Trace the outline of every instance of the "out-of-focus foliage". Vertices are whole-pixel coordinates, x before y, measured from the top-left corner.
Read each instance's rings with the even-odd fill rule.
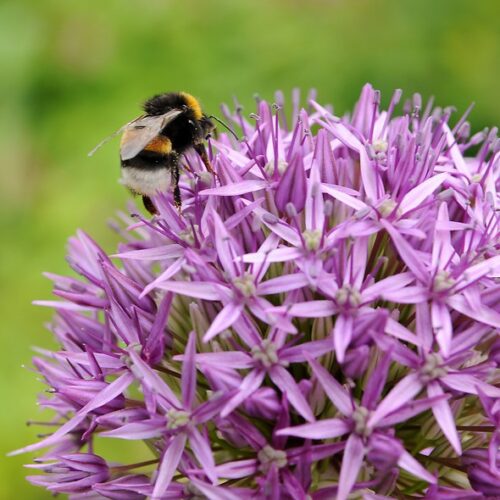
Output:
[[[0,386],[4,406],[0,418],[0,455],[33,440],[35,431],[22,425],[24,420],[42,418],[35,406],[35,392],[43,388],[21,364],[28,364],[31,345],[48,345],[42,322],[50,320],[50,312],[30,306],[31,299],[49,297],[50,286],[40,275],[43,270],[63,272],[65,239],[79,226],[112,248],[112,238],[105,221],[130,197],[118,183],[117,143],[111,143],[90,160],[86,154],[97,142],[138,113],[141,101],[159,91],[185,89],[199,97],[207,111],[217,113],[219,103],[237,95],[249,114],[253,109],[252,95],[256,92],[269,99],[277,88],[288,94],[293,87],[317,87],[322,102],[331,101],[339,114],[351,108],[362,84],[368,80],[381,90],[385,103],[396,86],[404,89],[406,96],[417,90],[426,98],[434,94],[439,105],[455,104],[461,112],[474,100],[477,104],[471,118],[474,129],[497,124],[500,113],[498,94],[500,43],[498,1],[424,0],[162,0],[108,1],[12,0],[0,4],[0,112],[0,219],[2,239],[0,256],[2,365]],[[42,492],[25,483],[21,466],[29,457],[3,458],[0,467],[0,498],[41,498]]]

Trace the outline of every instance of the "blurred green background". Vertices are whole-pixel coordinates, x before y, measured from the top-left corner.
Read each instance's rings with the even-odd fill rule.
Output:
[[[318,88],[320,101],[333,103],[340,114],[352,107],[362,85],[369,80],[381,91],[386,104],[394,88],[403,88],[406,96],[417,90],[426,98],[433,94],[440,105],[454,104],[461,112],[473,101],[477,103],[471,119],[475,130],[499,123],[500,40],[498,0],[463,1],[457,0],[199,0],[78,1],[74,0],[4,0],[0,5],[0,141],[2,156],[0,167],[0,200],[1,248],[0,271],[1,363],[0,392],[4,398],[0,415],[0,499],[49,498],[48,494],[25,483],[22,465],[32,457],[5,458],[8,451],[33,441],[37,430],[24,424],[29,418],[44,418],[35,405],[35,394],[43,388],[32,372],[20,366],[30,363],[32,345],[51,346],[50,335],[43,329],[52,312],[31,306],[32,299],[50,297],[50,285],[41,275],[43,270],[65,273],[65,241],[79,226],[90,233],[110,252],[117,242],[105,221],[127,203],[128,195],[118,183],[117,142],[110,144],[91,159],[86,154],[99,140],[138,114],[140,103],[149,95],[162,91],[185,89],[199,97],[208,112],[217,112],[219,104],[237,95],[250,114],[254,92],[271,99],[276,88],[289,93],[293,87]]]

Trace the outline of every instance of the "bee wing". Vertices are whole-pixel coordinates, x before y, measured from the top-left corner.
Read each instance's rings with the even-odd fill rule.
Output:
[[[115,137],[117,135],[123,132],[129,125],[142,118],[143,117],[140,117],[124,125],[119,129],[104,139],[93,148],[88,154],[89,158],[91,156],[99,149],[105,144]]]
[[[166,125],[183,112],[180,110],[173,110],[163,115],[153,116],[143,115],[127,123],[97,144],[87,155],[91,156],[106,143],[122,132],[127,131],[130,138],[127,138],[127,144],[122,145],[121,154],[121,159],[130,159],[137,155],[151,140],[155,138]]]
[[[122,160],[127,160],[133,158],[147,146],[154,138],[158,136],[162,129],[184,111],[175,109],[165,114],[156,116],[143,116],[131,122],[124,127],[124,140],[121,145],[120,154]]]

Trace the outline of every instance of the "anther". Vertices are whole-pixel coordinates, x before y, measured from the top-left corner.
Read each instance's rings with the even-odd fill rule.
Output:
[[[266,445],[258,452],[257,457],[260,463],[259,468],[261,472],[266,473],[269,471],[272,465],[275,465],[277,469],[281,469],[287,465],[287,459],[286,452],[282,450],[277,450],[273,448],[269,445]]]

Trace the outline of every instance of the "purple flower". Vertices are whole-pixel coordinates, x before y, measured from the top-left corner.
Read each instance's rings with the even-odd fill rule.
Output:
[[[484,449],[472,449],[465,451],[462,461],[466,468],[468,478],[474,490],[481,493],[487,498],[493,498],[497,497],[500,490],[500,473],[499,469],[500,463],[500,458],[498,450],[496,451],[493,464],[488,461],[488,452]]]
[[[92,489],[98,494],[105,498],[109,498],[117,500],[122,500],[135,499],[140,500],[145,498],[152,493],[152,487],[150,483],[150,478],[145,475],[133,474],[135,475],[125,475],[109,481],[93,484]]]
[[[51,410],[50,435],[13,453],[47,451],[31,466],[42,474],[28,477],[32,483],[79,498],[200,498],[237,500],[243,498],[344,499],[353,494],[376,500],[414,495],[424,499],[493,497],[499,489],[500,397],[500,289],[499,142],[494,129],[469,136],[468,112],[454,122],[451,108],[434,108],[415,94],[396,115],[402,91],[396,91],[387,110],[380,109],[380,93],[366,84],[351,116],[337,117],[311,94],[303,105],[295,91],[290,114],[280,92],[275,105],[260,100],[255,115],[223,108],[225,119],[245,137],[240,142],[225,133],[210,141],[210,156],[218,176],[208,175],[196,154],[185,155],[180,186],[184,206],[179,214],[170,192],[160,193],[154,198],[159,214],[148,220],[132,209],[132,217],[120,212],[113,225],[123,241],[111,256],[81,230],[70,240],[68,260],[73,276],[47,275],[53,282],[56,300],[35,302],[56,309],[51,329],[59,347],[55,350],[38,349],[33,364],[50,389],[40,396],[40,406]],[[106,440],[146,442],[151,456],[144,462],[113,463],[106,459]],[[98,437],[102,457],[93,454]]]
[[[56,461],[40,460],[35,464],[26,465],[29,468],[44,472],[45,475],[28,476],[27,479],[33,484],[44,487],[48,490],[54,493],[79,493],[91,491],[93,485],[100,482],[105,481],[109,478],[109,470],[106,461],[102,458],[94,454],[88,453],[76,453],[57,456]]]
[[[368,382],[360,404],[353,400],[352,396],[322,367],[315,360],[309,359],[312,369],[319,383],[332,403],[343,417],[326,419],[310,424],[305,424],[295,427],[280,429],[277,435],[292,435],[309,439],[329,439],[350,434],[345,443],[344,456],[340,472],[337,499],[342,500],[346,498],[355,482],[366,453],[370,455],[370,462],[380,469],[385,470],[398,465],[413,474],[429,482],[434,483],[434,477],[422,467],[386,429],[410,417],[403,406],[419,392],[419,387],[415,389],[412,383],[404,379],[397,384],[377,406],[377,400],[385,384],[390,357],[386,354],[374,375]],[[417,407],[417,412],[426,410],[431,404],[422,400]],[[413,407],[410,414],[416,414]]]

